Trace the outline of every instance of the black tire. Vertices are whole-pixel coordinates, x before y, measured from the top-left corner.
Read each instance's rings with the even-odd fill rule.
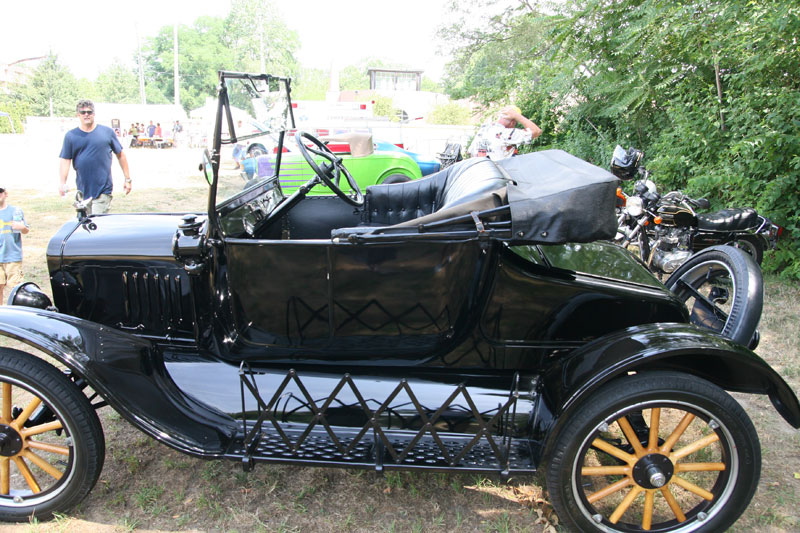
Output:
[[[756,235],[749,235],[745,234],[743,235],[738,235],[734,241],[729,244],[746,252],[752,257],[758,265],[762,264],[764,252],[764,243],[763,239]]]
[[[644,264],[651,268],[650,262],[651,248],[650,243],[650,239],[646,232],[644,226],[640,230],[638,242],[640,258]]]
[[[27,521],[32,517],[48,520],[54,512],[64,512],[81,502],[97,482],[104,462],[105,444],[101,425],[95,412],[85,395],[62,372],[38,358],[24,352],[2,348],[0,352],[0,457],[0,521]],[[33,410],[29,417],[25,418],[26,409]]]
[[[760,475],[761,455],[758,437],[750,419],[738,403],[723,390],[707,381],[687,374],[670,372],[654,372],[626,376],[611,382],[592,394],[575,412],[555,439],[546,475],[550,498],[562,523],[571,531],[603,531],[714,532],[723,531],[735,522],[748,505],[756,489]],[[681,431],[678,424],[687,419],[689,424]],[[671,437],[677,434],[677,442],[670,444]],[[667,494],[672,494],[673,506],[669,503]],[[689,446],[697,446],[694,451],[687,452]],[[625,508],[626,498],[632,499]]]
[[[403,174],[391,174],[382,181],[381,184],[393,184],[410,182],[411,178]]]
[[[731,246],[715,246],[706,249],[692,256],[670,275],[665,284],[689,309],[691,322],[714,331],[743,345],[748,345],[753,337],[759,322],[763,306],[763,280],[760,268],[749,254]]]
[[[251,158],[257,157],[263,155],[267,155],[267,150],[262,144],[258,143],[254,143],[247,148],[246,157]]]

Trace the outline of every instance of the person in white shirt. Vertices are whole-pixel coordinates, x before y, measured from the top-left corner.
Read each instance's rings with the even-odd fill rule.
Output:
[[[518,146],[522,144],[527,143],[540,136],[542,132],[541,128],[532,121],[522,115],[519,107],[511,105],[503,108],[496,122],[482,126],[477,133],[468,150],[469,154],[473,157],[488,157],[493,160],[503,159],[514,155]],[[522,128],[516,128],[517,124],[521,124]]]

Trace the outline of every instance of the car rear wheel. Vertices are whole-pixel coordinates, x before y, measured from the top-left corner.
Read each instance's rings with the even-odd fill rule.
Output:
[[[65,511],[78,504],[94,486],[102,469],[105,450],[102,428],[95,412],[85,395],[62,372],[38,358],[18,350],[0,349],[0,521],[26,521],[32,518],[47,519],[55,512]]]
[[[707,381],[683,373],[654,372],[623,377],[606,385],[586,400],[556,438],[547,472],[547,484],[551,500],[562,522],[571,530],[617,532],[650,531],[671,532],[724,531],[740,516],[754,494],[760,473],[760,447],[755,429],[741,406],[723,390]]]
[[[743,345],[748,345],[753,337],[759,322],[763,306],[763,280],[760,269],[751,256],[744,252],[731,246],[715,246],[704,250],[692,256],[670,275],[665,284],[689,309],[691,322],[721,334]]]

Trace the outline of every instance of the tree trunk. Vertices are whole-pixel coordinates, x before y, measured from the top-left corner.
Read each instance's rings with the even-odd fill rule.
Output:
[[[714,66],[719,107],[721,130],[724,131],[726,130],[724,113],[722,108],[723,104],[723,96],[720,73],[719,62],[717,56],[715,59]]]

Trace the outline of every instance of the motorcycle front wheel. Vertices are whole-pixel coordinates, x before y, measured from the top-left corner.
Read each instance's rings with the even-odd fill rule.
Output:
[[[740,249],[729,246],[715,246],[706,249],[692,256],[670,275],[665,284],[687,307],[690,313],[690,321],[694,324],[707,328],[746,346],[750,343],[758,325],[763,307],[763,281],[760,268],[751,256]]]

